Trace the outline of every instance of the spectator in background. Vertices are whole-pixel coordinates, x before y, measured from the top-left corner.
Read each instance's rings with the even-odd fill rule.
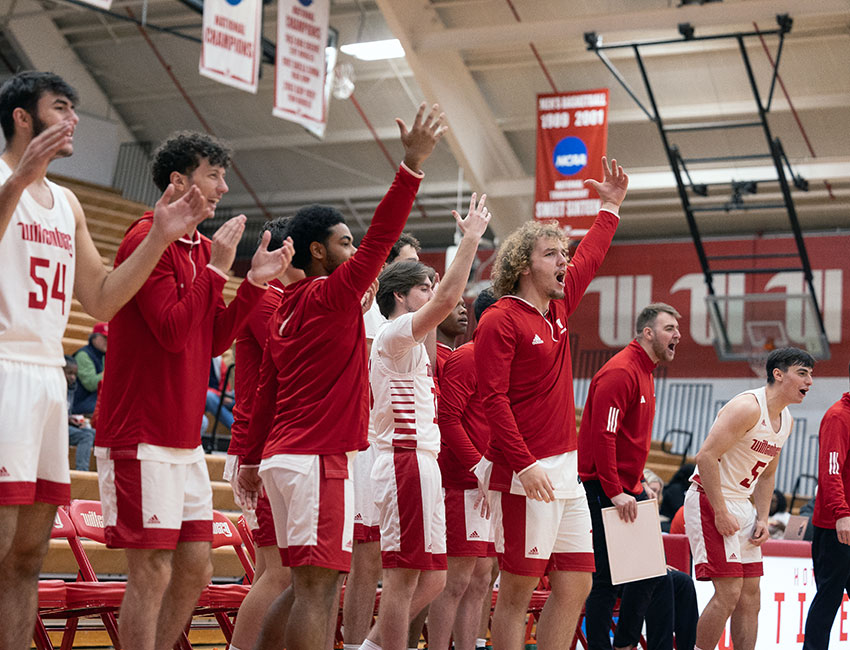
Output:
[[[218,421],[230,430],[233,424],[233,416],[232,411],[234,404],[234,398],[227,394],[227,385],[225,385],[226,373],[232,358],[226,359],[225,354],[211,359],[209,385],[206,396],[205,411],[214,418],[218,413]],[[219,405],[221,409],[219,414]]]
[[[774,489],[770,507],[768,525],[770,537],[773,539],[780,539],[784,538],[785,530],[790,517],[790,512],[788,512],[787,501],[786,497],[781,491]]]
[[[88,471],[95,435],[95,431],[91,427],[88,418],[81,415],[72,414],[75,400],[75,392],[78,385],[78,365],[74,357],[65,355],[66,364],[64,370],[68,388],[69,439],[69,444],[76,447],[75,464],[75,470]]]
[[[77,380],[72,410],[72,414],[81,414],[91,419],[95,409],[98,393],[98,387],[103,378],[103,374],[107,347],[108,323],[100,322],[95,325],[88,339],[88,344],[74,353],[77,369]]]

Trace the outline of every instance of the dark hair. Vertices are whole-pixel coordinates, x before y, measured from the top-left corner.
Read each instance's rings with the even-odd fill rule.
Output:
[[[776,513],[787,512],[787,500],[784,494],[778,489],[774,489],[773,494],[777,500],[777,505],[776,509],[769,513],[772,515]]]
[[[660,313],[666,313],[677,319],[681,318],[680,313],[674,308],[666,303],[656,302],[648,305],[642,309],[636,320],[635,330],[639,336],[645,327],[652,326]]]
[[[771,351],[767,358],[766,364],[767,380],[767,384],[773,384],[775,380],[773,373],[773,369],[778,369],[783,372],[787,372],[790,367],[797,366],[814,369],[815,361],[813,357],[806,351],[792,347],[786,347]]]
[[[76,360],[73,356],[68,355],[64,355],[65,363],[66,361],[66,366],[78,366],[78,364]]]
[[[188,175],[197,169],[203,159],[207,159],[208,163],[212,166],[227,168],[230,163],[230,150],[222,143],[215,138],[206,134],[188,131],[180,131],[173,134],[157,148],[153,155],[152,169],[153,181],[160,191],[164,191],[170,183],[170,176],[173,171]]]
[[[310,250],[310,243],[317,242],[326,245],[330,234],[330,230],[334,225],[346,222],[339,210],[329,206],[314,204],[300,208],[289,221],[287,235],[293,238],[294,252],[292,264],[295,268],[306,270],[312,258]]]
[[[473,304],[473,311],[475,316],[476,322],[479,322],[484,312],[497,301],[492,287],[486,287],[477,296]]]
[[[398,258],[401,250],[404,246],[409,245],[413,247],[417,253],[421,251],[421,245],[417,238],[406,232],[403,232],[398,239],[393,245],[387,258],[386,263],[389,264]]]
[[[7,143],[11,140],[15,133],[13,111],[17,108],[22,108],[31,115],[35,115],[39,99],[48,91],[66,97],[72,105],[77,103],[79,98],[76,90],[56,74],[48,72],[32,71],[25,71],[17,74],[6,81],[0,88],[0,125]]]
[[[434,269],[417,260],[402,260],[389,265],[384,269],[378,277],[379,285],[378,291],[375,299],[381,312],[385,318],[389,318],[395,308],[395,293],[406,294],[415,286],[424,283],[425,279],[434,277]]]
[[[289,236],[288,227],[291,217],[279,217],[265,222],[262,227],[260,235],[258,239],[257,246],[261,243],[263,234],[268,230],[271,234],[271,238],[268,245],[268,250],[273,251],[282,248],[284,240]]]

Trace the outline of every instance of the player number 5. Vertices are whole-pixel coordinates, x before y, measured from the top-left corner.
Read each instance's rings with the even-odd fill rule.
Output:
[[[751,470],[752,478],[746,478],[741,481],[740,485],[746,488],[750,488],[752,484],[758,477],[761,469],[767,466],[767,463],[761,461],[757,461]]]

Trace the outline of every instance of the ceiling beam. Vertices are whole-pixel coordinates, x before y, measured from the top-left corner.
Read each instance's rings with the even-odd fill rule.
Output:
[[[532,41],[538,46],[551,42],[561,43],[575,39],[581,43],[584,33],[593,31],[606,36],[623,35],[628,31],[632,35],[643,32],[642,38],[647,38],[649,32],[672,30],[675,34],[678,23],[689,22],[697,29],[735,25],[742,25],[750,29],[753,21],[757,21],[762,29],[774,28],[776,14],[788,13],[794,18],[805,16],[848,16],[849,12],[847,0],[819,0],[815,2],[801,2],[797,0],[750,0],[737,3],[714,3],[652,10],[638,9],[629,13],[615,12],[586,15],[572,15],[568,18],[518,23],[512,21],[494,25],[444,29],[431,23],[423,23],[411,34],[411,45],[420,53],[441,53],[448,50],[459,51],[494,48],[503,49],[512,45],[526,45]],[[389,4],[388,0],[379,0],[378,5]]]
[[[432,34],[445,30],[435,10],[419,0],[376,0],[389,27],[405,48],[407,61],[428,101],[437,102],[445,112],[450,129],[447,137],[453,153],[470,185],[477,191],[486,192],[489,184],[497,179],[512,178],[524,175],[522,165],[496,120],[491,109],[461,57],[453,48],[421,54],[414,45],[415,36],[420,29],[430,28]],[[491,225],[498,236],[504,236],[532,216],[530,201],[507,196],[489,202],[494,217]]]

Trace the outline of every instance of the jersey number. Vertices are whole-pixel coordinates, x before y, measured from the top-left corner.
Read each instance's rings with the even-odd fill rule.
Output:
[[[38,292],[30,292],[28,296],[28,304],[30,308],[43,310],[47,307],[48,298],[53,298],[59,300],[61,307],[61,314],[65,315],[65,305],[66,265],[62,263],[57,263],[53,278],[49,296],[48,295],[48,283],[47,279],[50,275],[50,260],[33,256],[30,260],[30,275],[38,288]],[[41,269],[48,269],[42,274],[46,277],[41,277]]]
[[[752,478],[746,478],[741,481],[740,485],[748,489],[752,486],[753,482],[758,478],[760,470],[768,465],[762,461],[757,461],[752,468],[751,471]]]

